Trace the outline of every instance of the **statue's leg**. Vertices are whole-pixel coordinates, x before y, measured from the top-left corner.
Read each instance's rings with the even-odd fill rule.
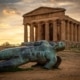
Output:
[[[1,61],[0,64],[0,70],[2,68],[6,68],[11,67],[9,68],[13,67],[16,67],[26,63],[28,63],[29,60],[28,59],[24,60],[20,58],[17,58],[8,60],[4,61]]]
[[[57,61],[56,64],[52,67],[54,68],[58,68],[62,61],[62,60],[58,55],[57,57]]]
[[[57,62],[57,58],[55,57],[51,58],[50,59],[44,66],[45,69],[52,69],[56,62]]]

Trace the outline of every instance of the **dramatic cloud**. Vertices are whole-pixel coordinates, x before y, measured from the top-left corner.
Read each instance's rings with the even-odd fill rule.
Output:
[[[5,9],[2,11],[4,15],[11,15],[20,14],[18,11],[11,9]]]
[[[0,0],[0,4],[2,4],[13,3],[20,2],[22,0]]]
[[[71,2],[80,3],[80,0],[54,0],[57,2]]]
[[[79,21],[80,21],[80,16],[79,18],[80,14],[80,0],[0,0],[0,44],[4,42],[16,43],[20,43],[23,42],[23,35],[24,37],[23,32],[23,24],[22,26],[23,22],[23,18],[22,15],[32,10],[41,6],[56,7],[61,7],[66,9],[66,15],[68,15],[73,18]]]

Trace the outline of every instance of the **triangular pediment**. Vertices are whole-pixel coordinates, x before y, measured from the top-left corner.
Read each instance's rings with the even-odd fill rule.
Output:
[[[24,17],[27,16],[32,16],[42,14],[52,13],[56,12],[60,12],[61,11],[62,12],[66,10],[63,8],[57,8],[45,7],[40,7],[30,12],[23,15]]]

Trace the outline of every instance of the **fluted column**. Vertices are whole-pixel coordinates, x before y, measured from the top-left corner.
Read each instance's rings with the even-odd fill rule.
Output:
[[[79,37],[78,35],[79,39],[79,43],[80,41],[80,23],[79,26]]]
[[[56,21],[57,20],[53,21],[53,41],[57,41],[57,22]]]
[[[28,33],[27,24],[25,24],[24,27],[24,42],[28,42]]]
[[[70,24],[67,20],[67,41],[70,41]]]
[[[30,40],[31,42],[34,41],[34,27],[32,23],[30,26]]]
[[[74,27],[72,22],[71,25],[71,40],[73,43],[73,27]]]
[[[34,41],[37,41],[38,29],[39,28],[35,27],[35,37]]]
[[[77,25],[77,42],[79,42],[79,35],[80,37],[79,32],[79,25]]]
[[[73,25],[73,43],[74,41],[74,35],[75,37],[74,33],[75,29],[74,26],[74,22]]]
[[[37,40],[41,40],[41,24],[39,23],[37,23],[38,27],[37,31],[38,30],[37,34],[38,32],[37,36]]]
[[[74,23],[74,43],[76,40],[76,25]]]
[[[70,23],[69,34],[70,34],[69,37],[69,41],[71,41],[71,30],[72,32],[71,28],[72,24],[71,26],[71,22],[68,23]]]
[[[49,23],[47,22],[45,22],[45,40],[48,40],[49,42]]]
[[[65,40],[65,34],[66,36],[65,31],[66,24],[65,20],[62,20],[61,23],[61,40]]]
[[[75,23],[75,40],[77,43],[77,25]]]
[[[79,43],[79,25],[77,25],[77,40]]]
[[[69,41],[71,41],[71,22],[69,22]]]

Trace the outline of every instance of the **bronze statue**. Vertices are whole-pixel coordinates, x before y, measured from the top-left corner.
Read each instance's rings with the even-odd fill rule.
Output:
[[[59,51],[64,50],[65,46],[65,43],[63,42],[59,42],[55,43],[53,42],[49,42],[45,40],[42,40],[40,41],[29,43],[28,42],[28,46],[23,46],[14,48],[10,48],[6,49],[0,51],[0,60],[2,60],[0,63],[0,68],[4,68],[8,67],[12,68],[10,67],[17,67],[21,65],[25,64],[29,62],[37,62],[37,65],[41,65],[42,67],[47,69],[51,69],[57,65],[57,67],[58,67],[61,61],[60,57],[57,57],[57,56],[56,52]],[[59,62],[59,63],[56,62],[60,61]]]

